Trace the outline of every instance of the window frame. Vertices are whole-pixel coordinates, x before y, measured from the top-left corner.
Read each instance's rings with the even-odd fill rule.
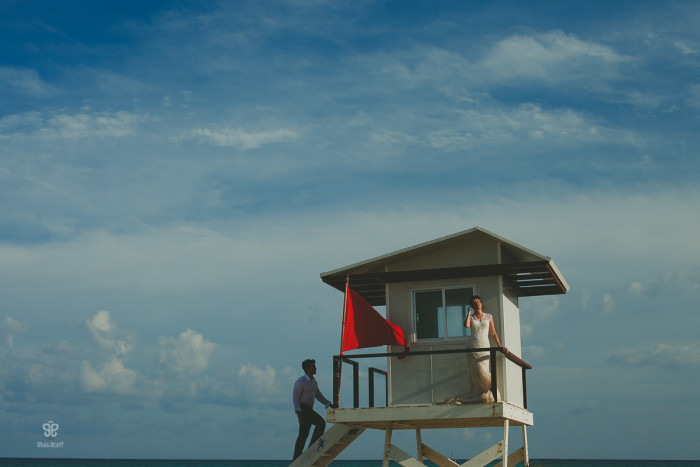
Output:
[[[469,338],[470,334],[450,337],[448,335],[448,326],[446,300],[446,291],[458,289],[471,289],[471,293],[470,297],[477,294],[477,288],[476,284],[457,284],[459,285],[439,286],[431,286],[412,288],[410,290],[410,295],[412,315],[412,320],[411,324],[413,330],[412,335],[414,343],[458,342],[463,341]],[[443,337],[418,338],[418,330],[416,302],[416,293],[427,292],[433,292],[440,291],[442,302],[441,306],[442,318],[442,331]],[[463,320],[460,325],[463,327]]]

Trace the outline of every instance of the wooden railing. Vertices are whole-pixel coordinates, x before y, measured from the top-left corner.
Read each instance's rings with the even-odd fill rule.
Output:
[[[411,356],[481,352],[489,352],[490,356],[491,388],[493,399],[497,400],[498,375],[496,354],[500,352],[510,361],[521,367],[522,373],[523,407],[527,409],[526,370],[532,369],[532,366],[513,354],[501,347],[493,347],[489,348],[461,349],[399,352],[387,353],[378,353],[354,355],[350,357],[343,355],[337,355],[333,357],[333,401],[334,407],[339,407],[340,399],[340,387],[342,364],[350,364],[353,368],[353,408],[359,408],[359,364],[355,359],[386,357],[411,358]],[[376,368],[369,368],[369,407],[374,407],[374,374],[379,373],[387,377],[385,388],[386,399],[388,405],[388,377],[387,372]]]

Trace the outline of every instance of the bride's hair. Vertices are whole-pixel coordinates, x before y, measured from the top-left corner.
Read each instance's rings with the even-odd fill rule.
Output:
[[[482,301],[482,305],[483,303],[483,299],[478,295],[473,295],[469,301],[470,306],[474,306],[473,305],[474,300],[478,299]]]

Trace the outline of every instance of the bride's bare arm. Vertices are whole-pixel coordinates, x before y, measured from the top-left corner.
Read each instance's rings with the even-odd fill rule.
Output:
[[[472,309],[473,308],[469,307],[467,313],[467,317],[464,322],[464,327],[470,328],[471,326],[471,313]]]
[[[494,341],[497,345],[497,347],[502,347],[500,341],[496,332],[494,322],[492,317],[491,316],[489,327],[490,334]],[[507,351],[505,347],[503,348]]]

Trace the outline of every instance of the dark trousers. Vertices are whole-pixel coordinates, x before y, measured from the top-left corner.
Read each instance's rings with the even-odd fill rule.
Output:
[[[311,426],[314,425],[314,431],[310,442],[309,447],[322,436],[325,430],[326,423],[323,417],[314,411],[312,407],[301,403],[302,421],[299,425],[299,430],[298,437],[295,444],[294,459],[295,459],[301,455],[304,449],[304,445],[309,434]]]

